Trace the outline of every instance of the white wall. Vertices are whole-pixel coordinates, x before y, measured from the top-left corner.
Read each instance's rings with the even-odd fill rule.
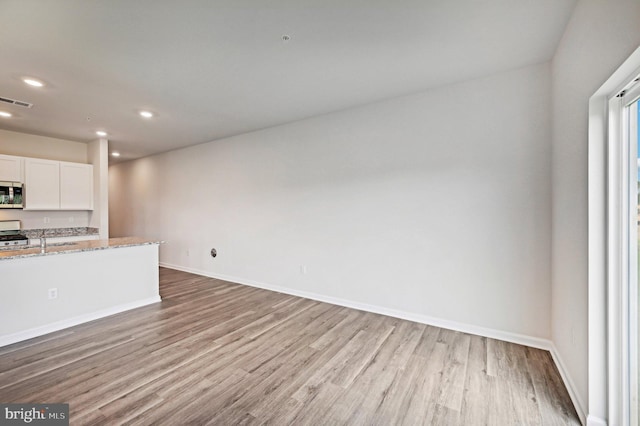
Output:
[[[89,163],[93,165],[93,210],[89,215],[89,226],[99,230],[100,239],[109,239],[108,206],[109,201],[108,197],[108,140],[104,139],[98,139],[91,142],[87,145],[87,158]]]
[[[588,114],[589,98],[617,68],[640,44],[640,2],[628,0],[612,1],[584,0],[578,3],[552,63],[553,123],[553,170],[552,307],[552,332],[553,340],[584,407],[588,396],[588,303],[587,184]],[[605,407],[595,407],[590,405],[587,410],[593,415],[603,418]]]
[[[0,209],[0,220],[20,220],[22,229],[51,229],[58,228],[85,227],[89,226],[89,214],[85,211],[28,211],[18,210]],[[47,222],[44,221],[46,216]]]
[[[17,132],[0,129],[0,153],[2,154],[73,162],[83,163],[87,163],[87,144],[85,143]]]
[[[161,248],[161,262],[209,273],[301,291],[535,337],[550,338],[550,72],[548,63],[442,88],[129,162],[110,166],[110,225],[112,236],[136,235],[168,241]],[[218,258],[209,258],[210,247],[218,248]],[[301,265],[307,265],[307,274],[301,274]]]

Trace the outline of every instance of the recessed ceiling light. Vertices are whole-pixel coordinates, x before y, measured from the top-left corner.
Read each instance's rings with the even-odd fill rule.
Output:
[[[45,84],[40,81],[32,78],[25,78],[24,77],[23,82],[31,86],[36,87],[43,87],[44,85]]]
[[[8,118],[12,117],[12,114],[4,111],[0,111],[0,117]]]
[[[119,157],[120,155],[120,153],[119,152],[115,152],[115,151],[110,154],[114,157]]]
[[[140,111],[140,115],[145,118],[151,118],[155,115],[152,112],[148,111]]]
[[[107,136],[107,133],[104,131],[95,131],[96,135],[103,137]]]

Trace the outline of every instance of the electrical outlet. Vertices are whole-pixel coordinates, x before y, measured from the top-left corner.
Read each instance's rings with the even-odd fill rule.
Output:
[[[68,218],[69,223],[73,223],[75,219],[73,218],[75,217],[71,216]]]
[[[185,253],[187,257],[190,257],[190,250],[188,249],[186,249]]]
[[[44,219],[44,223],[46,224],[50,223],[50,217],[46,217],[45,215]]]
[[[52,288],[48,289],[48,299],[50,300],[57,299],[58,295],[58,289],[56,288]]]
[[[300,265],[300,273],[303,274],[307,274],[307,266],[305,265]]]

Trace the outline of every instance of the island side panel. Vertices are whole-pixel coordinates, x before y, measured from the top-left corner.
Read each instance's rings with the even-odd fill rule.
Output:
[[[0,262],[0,346],[6,345],[141,306],[160,301],[159,289],[158,244],[147,244],[138,246],[89,251],[48,256],[13,259]],[[49,289],[57,289],[57,298],[49,299]]]

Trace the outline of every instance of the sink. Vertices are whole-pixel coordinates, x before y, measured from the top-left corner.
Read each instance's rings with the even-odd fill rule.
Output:
[[[69,246],[74,245],[77,243],[75,242],[61,242],[59,243],[55,243],[47,244],[47,247],[52,247]]]

